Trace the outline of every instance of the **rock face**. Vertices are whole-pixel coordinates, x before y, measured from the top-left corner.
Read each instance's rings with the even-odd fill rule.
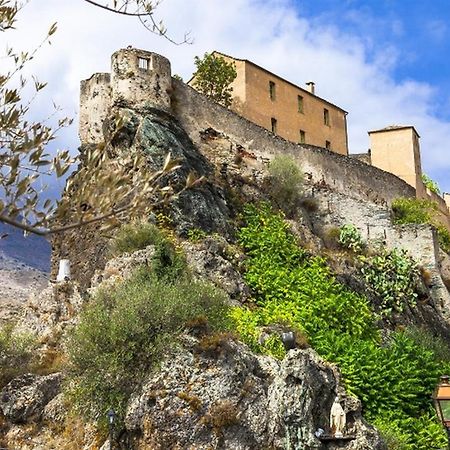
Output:
[[[243,279],[241,274],[236,270],[230,260],[238,264],[243,255],[239,252],[234,252],[225,239],[218,236],[208,237],[198,244],[194,244],[187,241],[183,242],[183,248],[189,266],[199,278],[208,280],[226,292],[232,300],[243,302],[250,296],[250,292]]]
[[[221,336],[216,342],[186,337],[184,349],[165,361],[158,373],[150,377],[140,392],[130,402],[125,421],[127,430],[122,439],[122,446],[131,449],[219,449],[248,450],[275,449],[330,449],[339,448],[351,450],[386,449],[375,430],[366,424],[361,417],[360,403],[356,399],[344,398],[342,404],[347,415],[347,434],[355,436],[354,440],[322,443],[314,434],[319,428],[329,431],[329,411],[337,393],[342,394],[338,377],[333,367],[323,362],[311,349],[290,351],[283,361],[253,354],[246,347]]]
[[[13,423],[22,423],[32,419],[39,419],[45,407],[59,392],[62,377],[60,373],[51,374],[46,376],[40,376],[29,373],[12,380],[2,391],[0,395],[0,408],[7,419]]]

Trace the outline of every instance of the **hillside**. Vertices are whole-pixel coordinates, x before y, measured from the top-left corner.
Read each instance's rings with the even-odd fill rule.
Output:
[[[1,395],[0,446],[15,449],[105,449],[111,446],[127,450],[162,449],[213,449],[253,450],[268,449],[425,450],[444,447],[447,438],[434,413],[431,396],[440,374],[450,369],[450,257],[440,246],[435,230],[430,224],[396,223],[391,205],[399,197],[415,203],[410,186],[391,174],[321,148],[288,143],[207,99],[179,81],[160,77],[143,93],[134,89],[105,105],[104,127],[84,128],[85,137],[104,132],[108,142],[108,128],[119,114],[126,119],[104,150],[117,159],[130,152],[144,152],[148,162],[147,170],[156,170],[169,150],[182,167],[163,181],[177,187],[191,171],[206,178],[204,183],[186,191],[169,204],[156,208],[148,218],[122,226],[113,233],[102,234],[96,226],[80,228],[53,240],[53,272],[59,259],[69,257],[75,279],[53,285],[29,298],[15,331],[4,330],[0,342],[6,355],[0,367]],[[346,419],[342,437],[337,436],[329,413],[337,398]],[[114,424],[108,431],[108,411],[113,410]]]

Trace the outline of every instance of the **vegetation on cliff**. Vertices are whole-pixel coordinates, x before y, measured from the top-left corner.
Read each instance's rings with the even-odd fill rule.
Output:
[[[399,224],[428,224],[432,225],[436,228],[440,246],[444,252],[450,253],[450,233],[444,225],[439,220],[439,213],[438,206],[435,202],[428,200],[412,198],[399,198],[393,201],[392,206],[394,217],[394,223]]]
[[[156,244],[155,253],[149,266],[142,266],[130,279],[98,291],[81,315],[79,324],[70,335],[68,343],[69,363],[69,373],[68,392],[75,410],[86,419],[98,421],[100,425],[105,425],[105,411],[112,407],[122,419],[130,396],[159,363],[163,355],[177,347],[177,336],[194,322],[204,322],[211,331],[224,329],[227,315],[226,297],[221,291],[204,282],[193,280],[183,265],[182,258],[173,245],[151,226],[144,226],[140,233],[151,232]],[[119,234],[119,242],[123,243],[124,235],[135,235],[139,231],[129,226]]]
[[[353,292],[335,280],[323,259],[311,256],[301,249],[291,233],[281,214],[274,212],[269,205],[263,204],[258,207],[250,206],[246,208],[244,215],[245,224],[239,234],[240,241],[248,256],[246,263],[246,281],[253,290],[255,306],[251,308],[235,308],[231,313],[241,337],[255,350],[281,357],[285,353],[278,336],[261,343],[259,339],[261,329],[280,325],[305,332],[312,347],[327,360],[338,364],[346,382],[346,389],[362,400],[366,417],[378,425],[389,435],[392,449],[413,450],[427,450],[431,448],[439,448],[445,444],[445,437],[433,414],[431,395],[441,371],[450,370],[450,357],[444,356],[429,345],[429,340],[418,338],[419,333],[406,330],[398,330],[382,338],[381,330],[376,327],[377,318],[367,298]]]

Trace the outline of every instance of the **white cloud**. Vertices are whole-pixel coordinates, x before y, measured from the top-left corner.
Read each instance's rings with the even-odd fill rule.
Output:
[[[42,36],[54,20],[59,22],[59,30],[54,36],[52,46],[46,46],[34,62],[33,71],[49,82],[48,92],[57,103],[65,107],[68,115],[77,109],[79,81],[95,72],[109,70],[109,59],[112,52],[129,44],[164,54],[172,61],[173,72],[189,78],[192,72],[194,56],[216,49],[235,56],[249,59],[300,85],[309,80],[315,80],[318,94],[349,111],[349,139],[351,152],[359,152],[368,149],[367,131],[394,123],[413,124],[422,136],[422,161],[426,171],[437,178],[444,190],[450,191],[450,176],[444,177],[445,171],[450,172],[450,160],[446,154],[445,144],[450,141],[450,124],[434,116],[434,100],[437,93],[433,86],[411,80],[395,82],[391,74],[396,64],[401,64],[401,49],[391,48],[377,49],[372,41],[342,32],[337,25],[301,18],[288,0],[190,0],[166,0],[158,10],[172,36],[182,38],[184,31],[192,30],[194,45],[175,46],[145,31],[137,21],[113,15],[95,8],[82,1],[33,0],[24,12],[12,44],[28,47]],[[64,134],[75,145],[73,130],[71,135]],[[400,32],[400,23],[394,24],[395,31]]]

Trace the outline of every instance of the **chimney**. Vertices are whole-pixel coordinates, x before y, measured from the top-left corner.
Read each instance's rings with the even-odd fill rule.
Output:
[[[306,83],[307,89],[311,94],[315,95],[315,83],[311,81]]]

